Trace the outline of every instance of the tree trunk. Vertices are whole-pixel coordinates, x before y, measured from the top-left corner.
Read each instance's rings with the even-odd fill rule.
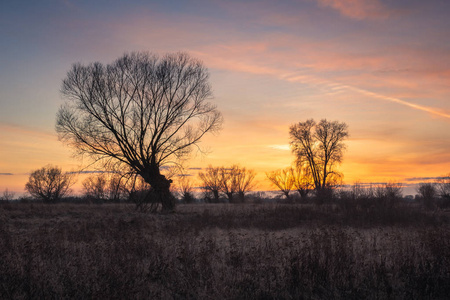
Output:
[[[305,200],[306,199],[309,192],[309,190],[307,189],[299,189],[297,190],[300,196],[301,201],[302,200]]]
[[[154,170],[143,175],[144,180],[150,185],[156,199],[155,200],[162,205],[162,212],[173,212],[175,209],[175,198],[170,191],[170,187],[172,180],[166,178],[164,175],[160,174],[159,169],[155,168]]]
[[[283,192],[285,196],[287,201],[290,202],[291,200],[291,198],[289,194],[290,194],[290,191],[283,191]]]
[[[219,201],[219,192],[218,190],[214,190],[213,193],[215,203],[218,203]]]
[[[229,200],[229,203],[234,203],[233,194],[232,192],[226,192],[226,194]]]
[[[238,193],[238,202],[240,203],[244,203],[245,201],[245,193],[241,191],[239,192]]]

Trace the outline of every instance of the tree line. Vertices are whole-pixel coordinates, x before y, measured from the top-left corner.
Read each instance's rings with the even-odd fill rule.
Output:
[[[212,89],[209,80],[209,73],[203,63],[185,53],[168,54],[162,57],[146,52],[135,52],[124,55],[112,63],[107,65],[97,62],[86,65],[75,63],[63,80],[61,91],[64,101],[57,114],[56,130],[61,141],[72,148],[76,154],[82,157],[87,156],[95,164],[105,170],[101,176],[87,178],[83,185],[86,197],[98,199],[114,199],[127,198],[144,210],[156,211],[159,207],[163,211],[174,211],[176,201],[172,186],[174,173],[162,172],[170,166],[180,167],[195,147],[200,151],[199,142],[207,134],[218,132],[224,119],[216,106],[211,103]],[[303,200],[312,194],[319,202],[331,197],[333,190],[342,182],[343,174],[338,171],[346,146],[344,142],[348,137],[348,126],[345,122],[310,119],[294,124],[289,128],[290,144],[295,160],[290,167],[266,173],[267,178],[291,202],[291,190],[295,189]],[[229,167],[209,167],[198,173],[205,199],[214,203],[224,194],[230,203],[243,203],[246,193],[254,188],[255,171],[234,165]],[[31,195],[47,202],[54,202],[69,193],[73,180],[73,174],[63,172],[57,167],[48,166],[33,172],[25,188]],[[194,198],[192,183],[188,174],[178,173],[179,192],[184,202],[192,202]],[[428,186],[422,186],[419,193],[433,193]]]
[[[326,199],[321,198],[321,194],[315,189],[311,176],[306,173],[305,169],[292,167],[289,167],[266,173],[267,177],[278,190],[287,202],[295,202],[308,203],[312,201],[319,204],[336,200],[341,206],[379,206],[392,209],[403,197],[402,190],[402,184],[395,182],[388,182],[384,184],[364,184],[357,182],[350,186],[329,185]],[[175,179],[176,184],[171,191],[176,197],[180,203],[193,203],[197,202],[216,203],[227,201],[231,203],[244,203],[249,192],[254,191],[257,184],[255,181],[256,171],[235,165],[228,167],[214,167],[210,165],[198,173],[196,183],[192,175],[183,173],[166,175]],[[114,173],[100,172],[89,176],[82,181],[82,196],[85,201],[97,203],[110,202],[130,202],[135,204],[137,208],[143,211],[155,211],[159,204],[155,199],[149,201],[148,195],[151,191],[151,186],[140,177],[132,173]],[[63,172],[59,167],[48,165],[31,173],[25,187],[26,191],[33,197],[47,203],[55,203],[71,195],[71,188],[75,182],[77,172]],[[421,183],[417,186],[415,199],[428,209],[439,207],[444,208],[450,206],[450,174],[440,177],[433,182]],[[5,190],[0,200],[11,201],[14,197],[14,193]],[[291,195],[295,191],[297,195]]]

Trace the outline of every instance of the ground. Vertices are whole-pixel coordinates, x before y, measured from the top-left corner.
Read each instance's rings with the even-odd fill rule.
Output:
[[[152,214],[137,212],[131,204],[78,204],[64,203],[49,205],[38,203],[1,203],[0,211],[0,298],[84,298],[245,299],[376,299],[380,298],[411,299],[445,299],[450,293],[450,223],[447,211],[425,211],[418,207],[404,206],[382,211],[366,211],[343,209],[336,205],[266,204],[203,204],[179,205],[174,214]]]

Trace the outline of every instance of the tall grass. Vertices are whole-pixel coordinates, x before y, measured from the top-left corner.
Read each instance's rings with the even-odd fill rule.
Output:
[[[238,299],[246,298],[259,299],[387,299],[446,299],[450,293],[450,231],[447,212],[431,213],[408,207],[400,208],[387,217],[380,215],[366,221],[368,213],[360,210],[345,210],[335,205],[316,206],[312,205],[180,205],[176,214],[152,215],[136,212],[133,205],[119,204],[97,205],[71,204],[46,205],[42,204],[8,203],[0,205],[0,298],[85,298]]]

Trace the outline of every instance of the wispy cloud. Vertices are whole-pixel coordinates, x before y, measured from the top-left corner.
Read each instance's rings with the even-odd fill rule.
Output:
[[[378,0],[317,0],[320,5],[326,7],[330,7],[338,11],[342,15],[349,18],[361,20],[364,19],[381,19],[389,17],[393,13],[385,5]]]
[[[406,178],[405,181],[412,182],[424,181],[428,181],[433,180],[433,181],[445,179],[450,179],[450,177],[448,176],[438,176],[436,177],[414,177]]]
[[[11,176],[15,174],[12,173],[0,173],[0,176]]]
[[[280,150],[285,151],[289,151],[290,149],[290,148],[289,144],[278,144],[274,145],[269,145],[268,147],[272,149]]]
[[[35,137],[48,138],[55,138],[56,136],[57,135],[48,131],[38,129],[22,125],[12,124],[0,122],[0,131],[3,132],[7,132],[12,133],[16,135],[27,135]]]
[[[73,174],[99,174],[116,173],[112,171],[96,170],[83,170],[79,171],[71,171],[66,173]]]

